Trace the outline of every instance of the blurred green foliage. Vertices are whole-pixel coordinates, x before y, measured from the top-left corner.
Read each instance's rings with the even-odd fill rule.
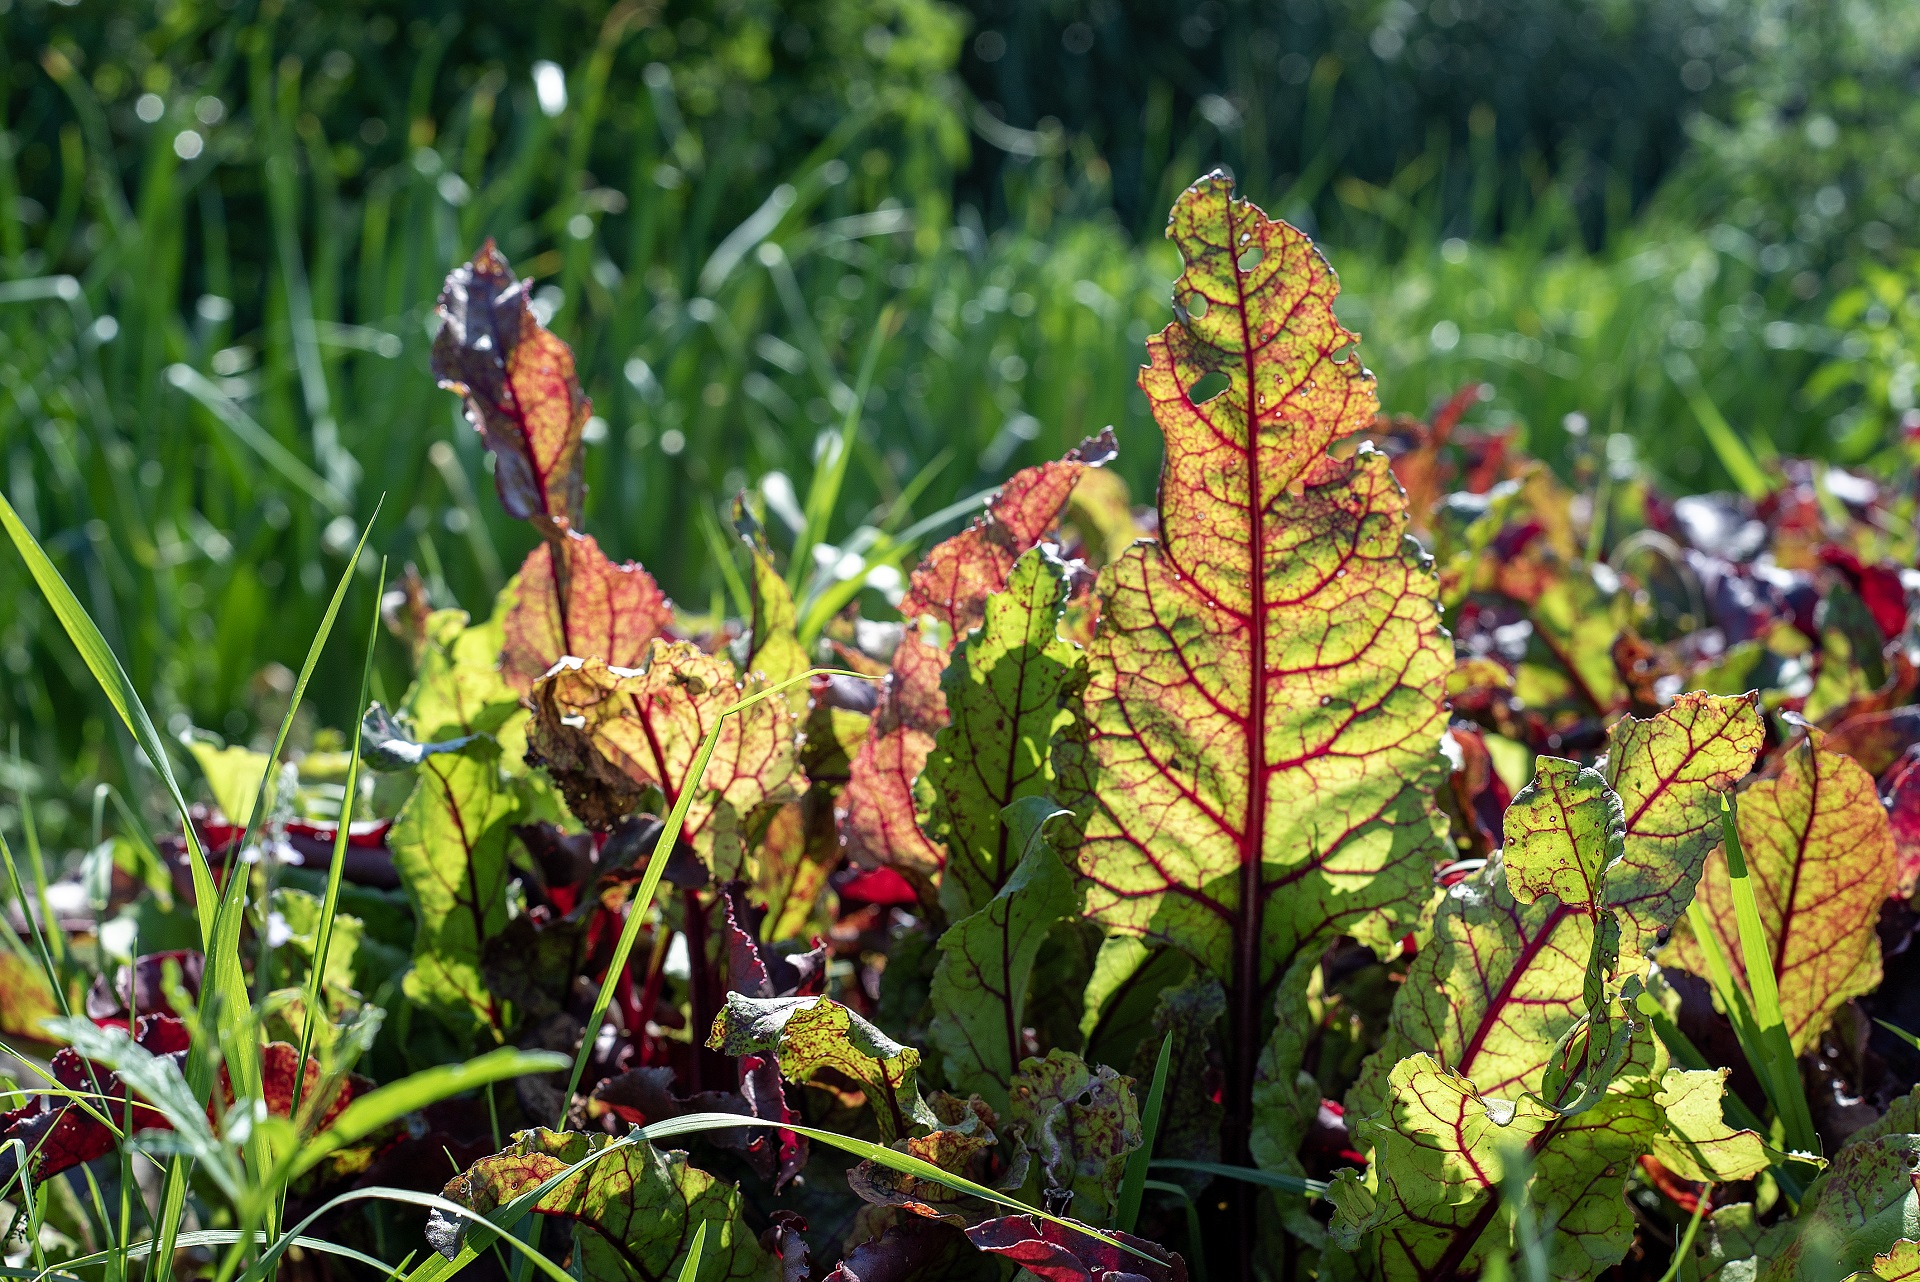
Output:
[[[1875,455],[1900,409],[1874,374],[1873,304],[1825,309],[1857,286],[1881,296],[1913,227],[1912,18],[1887,0],[1857,0],[1829,18],[1794,0],[1721,7],[1707,1],[1317,0],[1184,6],[733,0],[500,6],[0,0],[0,237],[0,480],[173,730],[199,725],[242,740],[272,722],[346,552],[384,495],[373,547],[420,570],[435,604],[482,610],[530,541],[492,502],[483,451],[426,369],[434,296],[448,266],[495,236],[578,358],[596,412],[588,463],[590,525],[611,553],[643,560],[687,608],[724,610],[724,503],[755,486],[781,543],[783,495],[805,492],[823,440],[849,410],[860,353],[892,313],[822,565],[857,576],[865,530],[906,528],[1113,423],[1136,500],[1150,501],[1159,441],[1132,376],[1178,267],[1157,229],[1178,186],[1225,162],[1253,197],[1317,230],[1346,285],[1341,304],[1391,410],[1417,412],[1469,380],[1492,385],[1480,417],[1528,425],[1531,450],[1558,461],[1582,430],[1608,436],[1608,452],[1693,489],[1726,483],[1697,425],[1703,403],[1767,450]],[[54,820],[80,822],[88,781],[138,773],[18,566],[0,568],[0,718],[21,737],[0,787],[38,782]],[[321,724],[347,717],[357,656],[330,652],[309,700]],[[379,685],[397,694],[406,662],[397,644],[380,656]],[[1833,145],[1799,146],[1825,118]]]

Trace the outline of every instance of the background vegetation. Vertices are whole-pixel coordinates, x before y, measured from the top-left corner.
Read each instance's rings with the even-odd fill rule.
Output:
[[[198,726],[241,741],[268,733],[359,528],[385,496],[375,547],[419,569],[435,604],[482,609],[533,537],[497,510],[479,443],[426,375],[432,300],[446,267],[494,236],[577,352],[596,413],[587,468],[591,524],[611,553],[642,560],[683,605],[726,602],[709,535],[734,491],[778,473],[805,495],[822,432],[852,409],[861,353],[879,343],[840,518],[816,556],[840,576],[861,574],[857,526],[907,527],[1112,422],[1136,501],[1150,501],[1159,441],[1131,377],[1176,267],[1157,225],[1174,193],[1213,164],[1230,165],[1247,194],[1316,234],[1343,275],[1342,307],[1391,411],[1419,411],[1471,380],[1490,385],[1475,421],[1524,424],[1526,449],[1564,467],[1578,442],[1604,436],[1606,458],[1694,490],[1730,486],[1727,450],[1864,459],[1896,449],[1914,405],[1920,335],[1906,259],[1920,204],[1920,13],[1890,1],[1584,0],[1268,0],[1194,5],[811,0],[488,6],[177,0],[157,5],[0,0],[0,480],[173,733]],[[18,565],[0,565],[0,719],[16,730],[5,793],[33,792],[57,842],[82,839],[92,780],[131,776],[134,761]],[[351,718],[355,659],[343,648],[324,658],[302,734]],[[397,645],[375,673],[376,693],[398,694],[406,663]]]

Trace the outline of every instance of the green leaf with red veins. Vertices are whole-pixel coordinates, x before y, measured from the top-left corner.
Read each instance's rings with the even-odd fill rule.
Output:
[[[1085,678],[1085,658],[1079,648],[1059,638],[1056,629],[1067,590],[1064,568],[1041,547],[1020,556],[1005,590],[988,597],[984,624],[955,652],[941,682],[950,722],[938,732],[922,776],[934,796],[927,832],[946,847],[947,859],[939,894],[948,919],[957,922],[989,904],[1001,891],[1022,856],[1002,818],[1003,810],[1024,798],[1045,796],[1054,782],[1048,753],[1055,733],[1070,722]]]
[[[919,1093],[916,1076],[921,1057],[918,1050],[895,1042],[860,1015],[827,997],[755,998],[729,992],[724,1009],[717,1016],[707,1045],[728,1055],[774,1054],[783,1076],[794,1083],[808,1083],[824,1068],[854,1081],[865,1094],[885,1143],[905,1135],[915,1126],[936,1127],[939,1121]]]
[[[1750,1176],[1767,1163],[1760,1137],[1728,1128],[1720,1116],[1721,1082],[1715,1074],[1670,1073],[1631,1004],[1643,962],[1633,953],[1622,966],[1617,942],[1631,916],[1663,926],[1661,900],[1641,890],[1662,874],[1678,882],[1712,842],[1704,832],[1725,790],[1750,762],[1758,742],[1728,731],[1752,713],[1744,700],[1693,698],[1647,722],[1622,721],[1612,732],[1610,766],[1635,799],[1627,804],[1596,770],[1548,757],[1506,813],[1504,847],[1480,872],[1448,889],[1394,1007],[1389,1034],[1349,1098],[1349,1115],[1375,1151],[1366,1179],[1344,1175],[1334,1188],[1336,1233],[1350,1244],[1365,1242],[1383,1276],[1436,1278],[1479,1261],[1499,1203],[1494,1138],[1483,1144],[1467,1132],[1484,1120],[1528,1144],[1535,1169],[1528,1193],[1543,1222],[1557,1226],[1547,1245],[1556,1277],[1589,1277],[1618,1260],[1631,1239],[1633,1220],[1621,1196],[1627,1170],[1639,1155],[1654,1152],[1717,1182]]]
[[[1144,1142],[1131,1080],[1105,1065],[1089,1066],[1080,1056],[1056,1047],[1044,1058],[1027,1058],[1012,1082],[1006,1128],[1037,1160],[1042,1188],[1071,1193],[1068,1217],[1099,1225],[1109,1222],[1129,1154]]]
[[[483,1216],[612,1145],[620,1147],[556,1184],[535,1202],[534,1212],[572,1225],[572,1273],[584,1282],[625,1282],[632,1278],[676,1278],[699,1227],[707,1228],[697,1278],[702,1282],[764,1278],[772,1265],[743,1216],[739,1189],[687,1164],[686,1152],[658,1150],[644,1140],[628,1144],[605,1135],[541,1130],[519,1132],[503,1152],[481,1159],[447,1185],[442,1196]],[[443,1256],[456,1257],[469,1222],[435,1210],[428,1221],[427,1239]]]
[[[1500,1184],[1512,1155],[1524,1149],[1534,1166],[1526,1194],[1540,1222],[1554,1227],[1545,1242],[1551,1277],[1590,1279],[1625,1256],[1636,1222],[1623,1196],[1627,1178],[1641,1153],[1683,1153],[1714,1182],[1750,1178],[1768,1164],[1759,1136],[1727,1130],[1718,1118],[1719,1086],[1714,1074],[1667,1074],[1656,1091],[1657,1049],[1643,1026],[1637,1026],[1625,1064],[1592,1108],[1569,1117],[1559,1116],[1532,1096],[1495,1097],[1482,1094],[1470,1079],[1423,1053],[1401,1061],[1392,1072],[1390,1113],[1356,1123],[1355,1137],[1374,1151],[1367,1174],[1341,1172],[1329,1194],[1337,1208],[1329,1230],[1337,1246],[1365,1253],[1375,1277],[1436,1280],[1479,1267],[1490,1254],[1515,1250],[1508,1231],[1499,1228]]]
[[[491,991],[481,966],[487,942],[508,927],[507,885],[511,874],[508,847],[513,825],[556,817],[543,803],[546,795],[504,772],[501,746],[489,738],[478,738],[457,752],[428,756],[419,766],[415,787],[387,835],[394,864],[416,918],[413,964],[401,983],[408,1000],[429,1010],[460,1037],[487,1030],[497,1035],[508,1032],[512,1016],[505,1002]]]
[[[1753,701],[1744,697],[1722,697],[1694,692],[1680,695],[1671,706],[1650,719],[1624,718],[1611,727],[1604,773],[1623,804],[1626,827],[1625,849],[1607,875],[1607,903],[1620,920],[1622,955],[1632,957],[1651,947],[1658,933],[1682,920],[1710,853],[1721,844],[1720,801],[1750,770],[1765,740],[1765,730]]]
[[[581,442],[591,407],[577,379],[572,350],[542,325],[531,308],[531,281],[518,281],[490,239],[470,262],[450,272],[435,309],[444,322],[433,344],[432,367],[440,386],[463,397],[468,417],[495,458],[495,482],[502,504],[512,516],[533,522],[545,538],[557,539],[579,519],[584,491]]]
[[[505,595],[512,603],[506,615],[500,667],[507,682],[522,695],[563,656],[596,657],[612,666],[633,667],[644,663],[653,639],[663,634],[672,621],[672,607],[649,573],[636,563],[613,564],[592,537],[570,532],[563,538],[535,547]],[[561,574],[556,575],[556,553],[560,559]]]
[[[1007,1108],[1009,1085],[1025,1052],[1026,1001],[1034,964],[1053,924],[1077,911],[1078,899],[1073,879],[1061,862],[1044,830],[1050,820],[1070,817],[1045,797],[1027,797],[1009,807],[1006,825],[1014,868],[993,899],[943,932],[930,992],[934,1016],[928,1036],[943,1054],[946,1077],[956,1091],[981,1094],[997,1111]]]
[[[724,712],[745,694],[727,657],[706,654],[690,643],[654,641],[644,670],[614,668],[597,659],[569,660],[535,683],[531,699],[535,715],[529,733],[529,759],[537,758],[560,787],[573,814],[589,827],[604,828],[635,808],[649,789],[659,789],[668,808],[690,787],[697,791],[685,818],[684,839],[705,857],[716,839],[716,807],[723,801],[742,819],[760,806],[792,800],[805,785],[797,765],[796,718],[783,700],[768,697],[721,722],[716,748],[701,780],[689,778],[702,741]]]
[[[1877,926],[1881,907],[1895,886],[1894,842],[1873,779],[1855,762],[1808,739],[1786,753],[1778,778],[1759,780],[1739,796],[1738,829],[1778,985],[1781,1011],[1796,1054],[1810,1050],[1838,1007],[1878,986],[1882,972]],[[1725,957],[1744,986],[1746,973],[1724,850],[1711,855],[1697,893]],[[1675,928],[1671,964],[1701,976],[1709,971],[1688,919]]]
[[[1114,455],[1111,429],[1086,440],[1060,460],[1016,472],[969,528],[936,546],[914,572],[900,609],[909,626],[892,659],[891,670],[867,740],[856,755],[837,812],[847,853],[856,865],[867,868],[892,867],[915,886],[928,910],[937,909],[937,885],[945,860],[945,848],[919,827],[915,785],[949,716],[940,683],[952,648],[983,620],[989,596],[1004,589],[1015,562],[1054,526],[1077,480],[1090,467],[1101,466]]]
[[[1101,572],[1086,705],[1089,733],[1083,753],[1056,744],[1056,769],[1077,783],[1068,804],[1090,810],[1078,862],[1089,885],[1087,913],[1109,929],[1182,948],[1227,984],[1230,1052],[1226,1075],[1226,1161],[1246,1163],[1255,1067],[1276,982],[1292,964],[1345,933],[1383,950],[1405,932],[1431,894],[1431,867],[1446,856],[1445,821],[1431,800],[1449,772],[1439,748],[1452,647],[1438,620],[1434,571],[1408,532],[1404,497],[1382,453],[1330,457],[1330,442],[1372,426],[1377,406],[1372,377],[1346,350],[1356,338],[1334,317],[1335,276],[1304,234],[1231,197],[1229,179],[1215,173],[1181,195],[1168,228],[1187,265],[1175,288],[1180,319],[1149,343],[1150,364],[1139,377],[1165,438],[1159,541],[1138,543]],[[1226,390],[1201,402],[1195,388],[1210,375],[1225,375]]]
[[[1394,1005],[1388,1035],[1349,1096],[1349,1108],[1363,1116],[1379,1108],[1386,1074],[1401,1057],[1429,1050],[1493,1095],[1513,1089],[1536,1089],[1559,1034],[1589,1008],[1583,982],[1596,945],[1590,896],[1575,877],[1566,883],[1574,903],[1544,895],[1524,904],[1514,890],[1511,863],[1523,862],[1519,885],[1543,887],[1578,861],[1571,852],[1557,859],[1552,846],[1532,834],[1553,832],[1536,817],[1542,800],[1536,784],[1517,797],[1507,816],[1507,857],[1448,891],[1435,918],[1433,940],[1421,950]],[[1618,854],[1590,853],[1585,868],[1598,860],[1605,873],[1599,891],[1621,931],[1621,955],[1632,959],[1656,930],[1672,926],[1687,902],[1677,889],[1693,879],[1717,841],[1721,798],[1750,767],[1764,737],[1756,712],[1745,698],[1687,695],[1651,719],[1622,718],[1610,731],[1606,774],[1620,801],[1624,829]],[[1543,757],[1540,768],[1558,777],[1571,765]]]

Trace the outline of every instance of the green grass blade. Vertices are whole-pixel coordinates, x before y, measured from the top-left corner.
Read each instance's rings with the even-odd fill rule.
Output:
[[[285,1181],[296,1179],[332,1153],[351,1144],[378,1129],[434,1102],[492,1083],[527,1075],[554,1072],[566,1066],[567,1060],[556,1052],[526,1051],[506,1046],[466,1062],[427,1069],[376,1089],[351,1101],[330,1126],[284,1159],[274,1179]]]
[[[186,840],[197,894],[205,892],[198,905],[203,946],[212,945],[212,906],[216,901],[205,856],[189,819],[189,808],[167,755],[165,745],[127,675],[101,633],[5,496],[0,494],[0,520],[46,600],[112,706],[160,778],[186,829]]]
[[[166,369],[167,382],[199,403],[232,433],[235,438],[310,499],[334,515],[347,514],[351,506],[347,497],[339,488],[312,469],[203,375],[188,365],[177,363]]]
[[[863,410],[870,393],[882,349],[898,321],[899,313],[891,306],[883,311],[868,343],[856,385],[834,445],[831,457],[823,458],[810,483],[805,506],[806,525],[796,539],[789,562],[787,575],[790,589],[798,593],[802,579],[811,569],[813,547],[826,538],[829,523],[838,506],[841,489],[855,448]]]
[[[1722,826],[1731,889],[1758,1046],[1764,1057],[1762,1078],[1773,1082],[1769,1095],[1781,1119],[1789,1147],[1814,1154],[1820,1147],[1780,1005],[1772,958],[1738,833],[1736,802],[1730,797],[1723,799]]]
[[[567,1109],[577,1090],[598,1033],[657,890],[671,852],[718,743],[719,733],[726,720],[759,702],[819,676],[845,676],[869,681],[873,678],[841,669],[813,669],[761,689],[723,710],[700,745],[684,787],[669,814],[652,850],[641,884],[630,901],[627,916],[599,990],[562,1101],[556,1127],[565,1128]]]
[[[347,773],[323,902],[305,1004],[301,1044],[298,1055],[290,1115],[297,1120],[305,1084],[305,1071],[324,998],[324,977],[329,959],[331,943],[362,760],[363,727],[377,639],[387,566],[383,557],[374,596]],[[284,1209],[285,1184],[280,1185],[279,1194]]]
[[[1273,1188],[1311,1198],[1323,1196],[1328,1186],[1325,1182],[1247,1167],[1211,1162],[1177,1159],[1161,1159],[1150,1162],[1151,1168],[1158,1170],[1191,1171]]]
[[[1142,1123],[1142,1144],[1129,1155],[1117,1200],[1114,1221],[1115,1227],[1126,1232],[1133,1231],[1137,1220],[1159,1124],[1161,1119],[1172,1048],[1172,1034],[1168,1033],[1163,1041],[1148,1092]]]
[[[1717,458],[1745,497],[1756,502],[1765,498],[1773,488],[1749,446],[1722,414],[1706,391],[1691,361],[1675,353],[1669,359],[1669,373],[1693,412]]]
[[[1897,1026],[1883,1019],[1876,1018],[1875,1022],[1905,1043],[1916,1050],[1920,1050],[1920,1037]]]
[[[689,1248],[686,1260],[679,1274],[679,1282],[696,1282],[700,1265],[703,1259],[708,1221],[702,1220],[698,1226],[692,1242]]]

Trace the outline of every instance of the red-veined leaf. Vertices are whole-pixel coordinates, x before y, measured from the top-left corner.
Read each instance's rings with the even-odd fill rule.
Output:
[[[1011,478],[968,529],[936,546],[916,571],[900,608],[909,625],[893,656],[887,684],[867,739],[851,763],[850,778],[836,806],[843,842],[852,861],[863,868],[892,868],[911,881],[927,906],[935,906],[935,883],[946,860],[943,845],[920,830],[914,788],[948,714],[940,683],[951,651],[984,619],[987,599],[1005,587],[1015,562],[1054,525],[1079,476],[1114,456],[1111,429],[1087,440],[1060,460],[1023,470]],[[920,622],[928,617],[939,625],[928,631]]]
[[[1231,1054],[1225,1091],[1227,1159],[1246,1164],[1256,1061],[1279,977],[1344,933],[1386,949],[1417,916],[1447,846],[1431,794],[1445,781],[1443,687],[1453,654],[1439,622],[1432,566],[1408,536],[1404,499],[1382,453],[1329,456],[1332,441],[1371,426],[1377,406],[1372,377],[1347,350],[1356,338],[1334,316],[1335,276],[1305,236],[1231,196],[1229,179],[1215,173],[1181,195],[1168,228],[1186,263],[1174,295],[1180,319],[1152,341],[1141,382],[1166,438],[1159,541],[1139,543],[1101,572],[1086,708],[1090,737],[1083,760],[1056,745],[1056,766],[1091,810],[1078,863],[1090,886],[1086,912],[1108,929],[1168,943],[1191,954],[1228,985]],[[1225,390],[1202,401],[1201,380],[1225,375]]]
[[[1385,1277],[1436,1277],[1471,1266],[1493,1248],[1483,1238],[1498,1211],[1502,1145],[1525,1144],[1533,1169],[1528,1195],[1555,1230],[1546,1243],[1556,1276],[1586,1277],[1620,1258],[1634,1225],[1622,1196],[1626,1171],[1642,1153],[1692,1164],[1717,1180],[1745,1178],[1767,1162],[1757,1137],[1727,1129],[1718,1114],[1722,1086],[1715,1074],[1664,1074],[1635,1006],[1644,944],[1684,909],[1684,891],[1716,842],[1721,798],[1750,766],[1762,740],[1757,713],[1747,699],[1689,696],[1650,720],[1624,719],[1612,729],[1605,772],[1552,758],[1540,758],[1535,781],[1517,796],[1504,817],[1504,847],[1478,872],[1451,885],[1394,1005],[1388,1035],[1347,1101],[1356,1137],[1374,1150],[1366,1179],[1344,1174],[1333,1186],[1336,1237],[1368,1251]]]
[[[505,618],[500,670],[510,685],[522,695],[563,656],[594,657],[616,667],[636,667],[645,660],[653,640],[664,633],[672,621],[672,607],[649,573],[634,561],[617,565],[609,560],[592,537],[569,531],[565,537],[538,545],[528,556],[508,595],[512,602]],[[564,573],[555,575],[555,555],[561,557]]]
[[[1896,885],[1895,849],[1887,818],[1872,779],[1857,762],[1826,750],[1813,734],[1785,754],[1778,777],[1755,782],[1739,797],[1738,828],[1778,987],[1781,1013],[1796,1054],[1814,1045],[1836,1008],[1879,985],[1882,971],[1877,926],[1881,907]],[[1723,953],[1744,985],[1746,970],[1725,854],[1720,850],[1709,861],[1697,894]],[[1674,930],[1674,964],[1701,976],[1710,973],[1688,919]]]
[[[534,522],[545,538],[556,539],[578,520],[583,496],[581,438],[591,407],[578,381],[571,349],[542,325],[531,308],[531,282],[517,279],[490,239],[469,262],[450,272],[435,309],[444,321],[433,345],[432,366],[441,386],[465,398],[468,417],[495,457],[495,482],[503,505],[512,516]]]
[[[761,805],[789,801],[805,783],[797,768],[794,716],[783,699],[766,698],[721,723],[716,749],[701,780],[688,778],[705,735],[743,693],[732,664],[725,656],[707,654],[687,642],[654,641],[644,669],[617,668],[597,659],[567,660],[535,684],[531,698],[535,713],[529,736],[529,757],[537,757],[565,794],[572,814],[591,827],[604,828],[636,808],[648,788],[658,788],[670,808],[688,786],[697,789],[686,816],[682,839],[706,856],[714,849],[716,808],[723,803],[737,816],[745,816]]]

